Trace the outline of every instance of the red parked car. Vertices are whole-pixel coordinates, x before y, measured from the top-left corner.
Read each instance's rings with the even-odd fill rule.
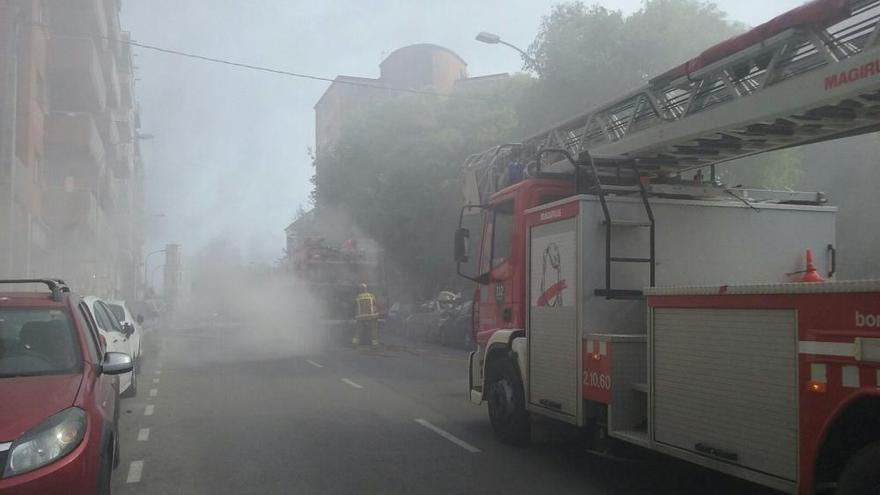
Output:
[[[91,315],[81,298],[73,295],[61,280],[0,281],[0,284],[45,284],[50,292],[0,292],[0,494],[110,494],[110,478],[118,459],[117,427],[119,394],[116,375],[131,372],[132,358],[122,353],[107,353]]]

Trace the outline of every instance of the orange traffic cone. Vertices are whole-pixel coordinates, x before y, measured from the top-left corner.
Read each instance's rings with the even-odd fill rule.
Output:
[[[798,282],[812,283],[819,282],[824,282],[825,280],[818,272],[814,264],[812,249],[806,249],[806,269],[803,273]]]

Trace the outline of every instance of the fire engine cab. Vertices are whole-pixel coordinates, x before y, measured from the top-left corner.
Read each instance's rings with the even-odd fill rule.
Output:
[[[590,431],[597,450],[620,442],[656,451],[789,493],[876,494],[880,476],[880,281],[836,281],[835,208],[819,193],[730,188],[719,182],[714,165],[735,158],[880,130],[880,71],[869,67],[880,62],[880,1],[816,0],[698,55],[623,97],[517,143],[498,146],[468,159],[465,165],[466,205],[455,240],[459,273],[476,282],[473,325],[478,348],[470,357],[470,400],[486,403],[496,437],[508,443],[527,443],[533,417],[546,417]]]

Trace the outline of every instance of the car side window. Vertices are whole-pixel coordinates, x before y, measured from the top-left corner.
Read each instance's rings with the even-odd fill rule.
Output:
[[[119,322],[115,317],[110,309],[103,303],[99,303],[101,308],[108,323],[110,330],[118,332],[123,332],[123,328]]]
[[[91,321],[88,310],[84,303],[80,303],[78,306],[79,311],[75,313],[75,317],[79,326],[84,329],[89,353],[93,363],[100,363],[102,354],[101,349],[100,342],[97,336],[97,331],[92,322]]]
[[[112,331],[113,329],[110,323],[99,302],[95,302],[92,307],[93,311],[92,313],[96,321],[99,328],[100,329],[106,332]]]

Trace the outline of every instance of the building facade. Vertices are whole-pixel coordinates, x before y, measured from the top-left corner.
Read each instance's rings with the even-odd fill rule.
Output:
[[[3,102],[0,129],[0,165],[2,172],[0,239],[3,243],[0,271],[4,277],[62,277],[78,291],[109,297],[133,298],[140,287],[143,204],[143,171],[131,49],[119,21],[119,0],[0,0],[0,52],[0,98]]]
[[[348,117],[361,105],[366,104],[378,97],[391,95],[398,89],[409,89],[428,90],[445,94],[452,92],[457,82],[467,78],[467,63],[451,50],[442,46],[430,44],[416,44],[399,48],[386,57],[379,65],[380,78],[368,78],[342,75],[338,75],[315,105],[316,143],[315,147],[317,188],[320,204],[321,176],[321,158],[332,155]]]

